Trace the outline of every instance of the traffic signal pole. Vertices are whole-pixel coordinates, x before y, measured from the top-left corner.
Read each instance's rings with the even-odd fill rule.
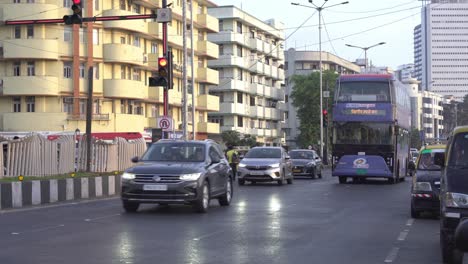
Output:
[[[167,58],[170,56],[168,56],[167,39],[167,22],[163,22],[162,24],[163,40],[163,56]],[[166,89],[165,87],[163,94],[163,106],[164,110],[163,111],[163,115],[166,116],[168,115],[168,89]],[[162,8],[167,8],[167,0],[162,0]],[[168,80],[168,88],[169,88],[172,83],[172,80]]]

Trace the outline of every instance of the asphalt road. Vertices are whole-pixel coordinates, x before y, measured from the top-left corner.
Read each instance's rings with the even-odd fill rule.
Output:
[[[426,264],[441,263],[439,245],[438,220],[433,218],[412,220],[409,211],[409,177],[405,182],[393,185],[378,180],[361,184],[338,184],[337,179],[329,177],[329,171],[322,180],[296,179],[293,185],[259,184],[236,187],[234,200],[230,207],[221,207],[213,200],[208,214],[195,214],[190,207],[180,206],[161,207],[149,205],[143,206],[137,214],[127,214],[122,211],[119,198],[63,205],[45,208],[5,212],[0,214],[0,263],[45,263],[49,264],[60,263],[97,263],[261,263],[354,263],[358,264],[391,263]]]

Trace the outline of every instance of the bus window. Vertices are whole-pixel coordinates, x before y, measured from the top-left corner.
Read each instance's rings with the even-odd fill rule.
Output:
[[[341,82],[339,88],[337,99],[338,102],[360,102],[364,101],[381,102],[390,102],[390,85],[386,82]]]

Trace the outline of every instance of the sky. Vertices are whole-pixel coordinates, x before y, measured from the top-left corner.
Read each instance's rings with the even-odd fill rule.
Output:
[[[372,46],[381,42],[386,43],[366,50],[369,63],[376,66],[387,66],[397,70],[398,65],[413,63],[413,35],[414,27],[421,23],[421,1],[415,0],[349,0],[348,4],[340,5],[345,0],[328,0],[322,11],[322,50],[334,54],[353,63],[357,58],[364,59],[365,55],[363,48]],[[313,8],[303,7],[305,6],[314,7],[313,4],[320,6],[326,1],[322,0],[314,0],[312,5],[308,0],[212,0],[212,2],[220,6],[227,5],[233,5],[239,8],[261,20],[276,19],[284,24],[285,31],[285,50],[292,48],[298,50],[319,51],[319,31],[318,27],[319,19],[318,12]],[[290,5],[292,1],[303,6]],[[354,48],[346,46],[348,44],[362,48]]]

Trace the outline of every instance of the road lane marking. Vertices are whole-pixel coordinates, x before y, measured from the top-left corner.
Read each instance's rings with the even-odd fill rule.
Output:
[[[120,214],[115,214],[103,216],[94,218],[89,218],[83,220],[87,222],[103,219],[106,218],[108,218],[122,215],[119,213]]]
[[[203,235],[192,239],[192,240],[197,241],[199,241],[208,237],[221,233],[226,232],[223,230],[219,230],[221,231],[217,231]]]
[[[392,263],[396,258],[398,254],[399,250],[399,248],[398,247],[394,247],[389,253],[385,260],[383,261],[386,263]]]
[[[54,229],[66,226],[64,224],[60,224],[60,225],[45,227],[36,229],[21,231],[23,232],[12,232],[11,235],[19,235],[25,233],[32,233],[46,231],[53,229]]]
[[[412,218],[407,221],[406,226],[412,226],[414,222],[414,218],[413,220]]]
[[[398,241],[404,241],[406,238],[409,232],[409,230],[407,229],[403,230],[405,231],[400,232],[400,235],[398,237]]]

